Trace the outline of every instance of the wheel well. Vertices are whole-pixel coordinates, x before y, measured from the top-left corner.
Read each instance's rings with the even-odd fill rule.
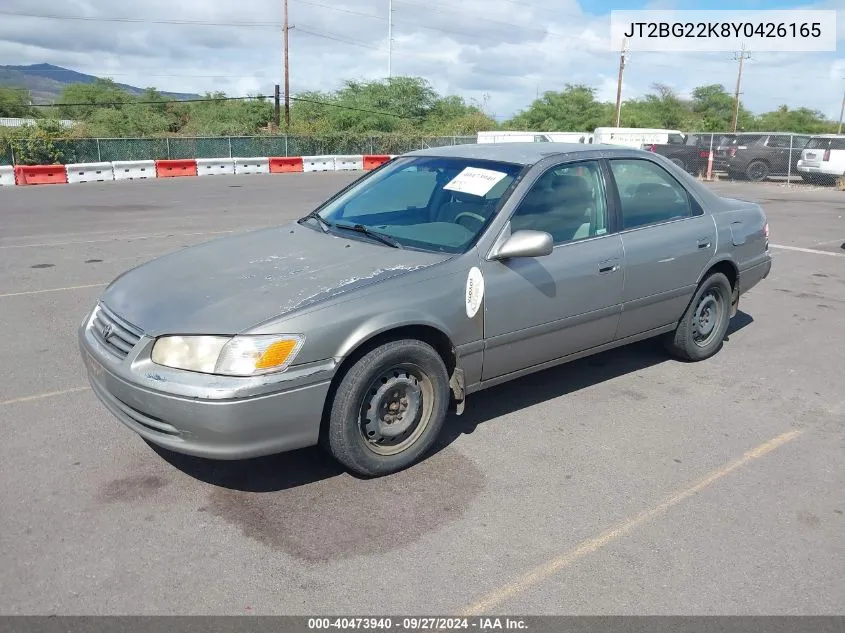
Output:
[[[413,339],[422,341],[432,346],[444,361],[448,375],[452,375],[457,365],[457,356],[453,344],[447,335],[435,327],[424,325],[408,325],[394,328],[377,334],[359,343],[343,360],[337,369],[331,383],[324,405],[320,433],[321,440],[324,438],[331,406],[336,391],[340,383],[347,372],[360,358],[379,346],[391,341],[403,339]]]
[[[710,267],[702,278],[703,279],[715,272],[719,272],[725,275],[728,279],[731,285],[731,289],[735,290],[737,286],[738,275],[738,271],[736,267],[731,261],[723,260]]]

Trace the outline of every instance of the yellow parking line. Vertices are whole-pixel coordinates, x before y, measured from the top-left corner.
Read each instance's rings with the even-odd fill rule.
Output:
[[[76,388],[50,392],[23,397],[0,401],[0,406],[5,405],[9,405],[44,399],[57,396],[77,393],[88,390],[88,387],[81,387]]]
[[[803,430],[794,430],[782,434],[745,453],[743,457],[707,475],[691,486],[673,495],[658,505],[624,521],[617,526],[607,530],[595,537],[584,541],[576,547],[544,564],[537,567],[516,580],[492,592],[464,610],[462,615],[467,617],[485,614],[502,603],[549,578],[559,571],[570,566],[587,555],[595,552],[624,536],[636,528],[707,488],[739,468],[754,460],[762,457],[799,436]]]
[[[18,292],[14,293],[0,294],[0,298],[37,294],[80,289],[99,287],[107,285],[107,281],[106,283],[101,283],[85,285],[72,286],[48,289],[28,291]]]

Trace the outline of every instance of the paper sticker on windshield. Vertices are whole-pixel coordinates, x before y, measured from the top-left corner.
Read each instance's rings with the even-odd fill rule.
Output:
[[[466,313],[469,318],[473,318],[477,313],[480,307],[484,292],[484,280],[481,272],[478,267],[473,267],[469,272],[466,284],[465,299]]]
[[[444,187],[444,189],[466,193],[477,196],[484,196],[499,182],[508,175],[505,173],[486,169],[471,167],[467,167]]]

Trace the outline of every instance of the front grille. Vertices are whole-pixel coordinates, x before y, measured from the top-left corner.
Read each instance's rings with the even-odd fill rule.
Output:
[[[124,359],[135,346],[143,335],[143,331],[122,319],[101,305],[98,305],[91,322],[90,329],[94,337],[111,353],[118,358]]]

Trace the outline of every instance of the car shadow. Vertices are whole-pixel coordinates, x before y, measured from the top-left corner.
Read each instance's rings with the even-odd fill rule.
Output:
[[[463,435],[473,433],[479,425],[554,398],[575,393],[585,388],[666,362],[674,362],[662,348],[657,340],[652,339],[632,344],[535,373],[483,391],[484,398],[470,395],[464,415],[450,414],[438,439],[428,456],[442,451]],[[147,442],[151,449],[169,464],[192,478],[211,485],[242,492],[276,492],[329,479],[344,474],[345,470],[321,449],[313,447],[265,457],[230,461],[212,460],[179,454]],[[729,342],[731,336],[753,322],[753,317],[739,310],[726,333],[725,343]]]

